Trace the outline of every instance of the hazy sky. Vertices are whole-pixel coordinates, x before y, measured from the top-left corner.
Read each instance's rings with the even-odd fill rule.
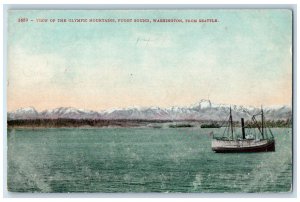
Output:
[[[180,106],[190,105],[200,100],[209,98],[216,103],[250,105],[259,106],[291,104],[292,100],[292,13],[288,10],[222,10],[134,11],[10,11],[9,16],[8,39],[8,66],[7,70],[8,88],[8,111],[23,107],[32,106],[39,110],[64,106],[97,110],[133,106],[157,106],[166,107],[175,105]],[[196,19],[216,18],[220,22],[214,23],[71,23],[35,23],[36,18],[56,19],[61,18],[71,19],[76,18],[138,18],[159,19],[163,18]],[[18,17],[27,17],[30,21],[26,23],[17,23]]]

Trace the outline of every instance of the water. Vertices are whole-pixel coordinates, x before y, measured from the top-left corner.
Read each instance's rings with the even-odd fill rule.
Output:
[[[276,152],[259,153],[218,154],[211,151],[211,138],[208,134],[213,130],[215,134],[222,133],[223,129],[182,128],[178,129],[124,128],[109,128],[75,129],[70,128],[66,129],[14,129],[8,131],[8,190],[15,192],[216,192],[220,193],[229,192],[286,192],[291,190],[292,178],[292,134],[291,129],[273,129],[276,141]]]

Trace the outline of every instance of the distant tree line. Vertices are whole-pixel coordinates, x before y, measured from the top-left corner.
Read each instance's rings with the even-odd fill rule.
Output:
[[[130,120],[124,119],[112,120],[90,119],[22,119],[18,120],[9,120],[7,121],[8,127],[50,127],[48,128],[55,127],[79,127],[83,126],[98,127],[118,126],[121,127],[134,127],[144,125],[150,123],[160,123],[169,122],[166,120]]]
[[[172,124],[168,126],[171,128],[180,128],[193,127],[193,125],[191,124],[184,123],[182,124]]]
[[[180,120],[146,120],[124,119],[111,120],[93,119],[21,119],[19,120],[8,120],[7,123],[8,127],[47,127],[51,128],[60,127],[106,127],[112,126],[115,127],[134,127],[145,126],[151,123],[164,123],[173,122],[177,124],[168,125],[173,128],[182,127],[192,127],[191,123],[186,123],[180,124],[175,122],[180,122]],[[291,118],[286,120],[266,120],[264,123],[265,126],[270,128],[279,127],[292,127],[292,122]],[[222,127],[226,126],[228,122],[227,123],[214,121],[185,120],[184,120],[181,121],[188,122],[195,122],[202,123],[203,128],[208,127]],[[250,121],[245,121],[245,127],[252,128],[257,126],[254,122]],[[234,120],[233,125],[236,127],[241,127],[240,122]],[[260,126],[261,122],[256,123]]]
[[[267,120],[264,122],[264,126],[266,127],[273,128],[283,128],[292,127],[292,120],[290,119],[286,119],[288,120]],[[254,128],[252,127],[257,127],[257,124],[261,127],[261,120],[260,122],[259,120],[256,125],[254,122],[250,121],[246,121],[245,123],[245,127]]]

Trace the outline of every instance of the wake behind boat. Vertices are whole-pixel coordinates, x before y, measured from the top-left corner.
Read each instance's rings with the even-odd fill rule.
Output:
[[[252,116],[252,122],[257,127],[249,126],[245,126],[243,117],[241,120],[241,135],[237,135],[234,131],[232,116],[231,107],[230,110],[230,114],[229,118],[228,125],[225,130],[222,137],[213,137],[212,144],[212,150],[218,153],[241,152],[268,152],[275,151],[275,140],[271,130],[264,125],[264,115],[263,110],[258,114]],[[261,116],[261,124],[256,120],[255,116]],[[248,130],[246,135],[245,129]]]

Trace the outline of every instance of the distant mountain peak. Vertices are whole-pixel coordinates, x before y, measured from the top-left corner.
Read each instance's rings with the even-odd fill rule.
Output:
[[[201,120],[224,120],[227,118],[229,111],[229,107],[231,106],[235,120],[238,120],[242,117],[246,119],[259,112],[261,108],[238,105],[216,104],[207,99],[201,99],[200,101],[187,107],[181,107],[175,106],[166,108],[162,108],[154,106],[150,107],[132,107],[117,109],[112,109],[101,111],[95,111],[83,109],[79,109],[72,107],[60,107],[39,112],[33,107],[20,108],[14,112],[8,112],[8,120],[23,119],[55,119],[59,118],[76,119],[129,119],[170,120],[184,120],[188,119]],[[287,119],[292,117],[292,108],[283,104],[282,106],[270,107],[265,106],[264,108],[266,119]]]
[[[17,113],[22,112],[37,112],[35,108],[30,106],[31,107],[26,107],[17,109],[16,112],[19,112]]]
[[[212,104],[210,100],[206,99],[204,99],[200,100],[201,109],[202,108],[211,108],[212,106]]]

